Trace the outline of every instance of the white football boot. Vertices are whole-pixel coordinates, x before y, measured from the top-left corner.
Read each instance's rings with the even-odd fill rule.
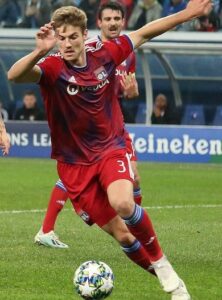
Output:
[[[162,257],[162,258],[152,264],[152,265],[159,280],[162,287],[165,292],[170,293],[174,291],[178,288],[179,288],[180,283],[180,279],[176,272],[174,270],[172,266],[165,256]]]
[[[54,232],[55,231],[51,231],[47,233],[43,233],[42,229],[40,229],[38,233],[36,235],[34,239],[34,242],[37,244],[46,246],[54,248],[68,248],[68,245],[67,245],[60,241],[58,237]]]
[[[191,296],[190,296],[182,279],[180,279],[180,283],[178,288],[171,293],[172,297],[171,296],[171,300],[191,300]]]

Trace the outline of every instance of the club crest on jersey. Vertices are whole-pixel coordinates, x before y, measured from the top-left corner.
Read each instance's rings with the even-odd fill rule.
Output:
[[[96,77],[99,81],[101,81],[105,80],[108,76],[108,74],[103,66],[101,66],[101,67],[95,70],[94,73]]]
[[[88,214],[87,213],[83,211],[81,215],[80,216],[84,222],[88,222],[90,218]]]

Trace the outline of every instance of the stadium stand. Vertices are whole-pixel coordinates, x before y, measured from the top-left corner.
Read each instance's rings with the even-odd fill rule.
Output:
[[[21,106],[23,95],[26,90],[30,90],[30,89],[34,91],[37,97],[38,102],[42,107],[42,103],[40,91],[38,85],[34,84],[15,84],[7,80],[7,74],[6,76],[7,71],[12,65],[12,64],[22,56],[26,55],[28,52],[28,50],[14,50],[8,49],[6,50],[0,49],[0,72],[1,76],[0,83],[0,95],[4,105],[9,111],[10,113],[10,117],[13,117],[13,111],[19,107]]]
[[[0,96],[2,103],[3,101],[4,106],[8,106],[6,105],[13,100],[13,95],[11,90],[10,89],[9,83],[6,76],[6,69],[4,64],[1,58],[0,60],[0,72],[1,76],[0,83]]]
[[[152,111],[153,100],[158,93],[162,93],[166,95],[169,100],[170,108],[183,111],[187,105],[203,105],[205,116],[204,123],[211,125],[214,121],[214,114],[217,106],[221,104],[222,68],[222,58],[221,33],[212,33],[204,34],[200,36],[196,33],[189,33],[169,32],[158,39],[146,44],[136,53],[137,57],[137,61],[136,76],[138,81],[140,94],[138,98],[133,103],[129,102],[127,109],[134,112],[135,121],[144,123],[146,119],[149,123],[149,118],[146,118],[146,111],[150,116]],[[15,108],[19,107],[23,94],[27,89],[31,89],[36,93],[39,105],[42,105],[41,97],[39,89],[37,85],[32,85],[14,84],[7,81],[6,72],[16,60],[28,53],[34,46],[34,42],[35,30],[26,29],[25,33],[23,29],[0,29],[0,70],[2,75],[0,78],[0,97],[3,99],[4,107],[10,111]],[[90,31],[89,36],[98,35],[98,31]]]
[[[146,118],[147,110],[146,103],[144,102],[140,102],[137,109],[136,117],[135,119],[136,123],[146,123]]]
[[[222,105],[218,106],[217,106],[215,114],[213,120],[212,125],[217,126],[222,126]]]
[[[181,124],[186,125],[205,125],[205,119],[204,110],[204,106],[202,105],[187,105],[185,108],[184,114],[181,121]]]

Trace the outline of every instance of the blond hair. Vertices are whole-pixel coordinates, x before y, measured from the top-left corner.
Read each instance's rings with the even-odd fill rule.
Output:
[[[71,25],[76,27],[80,27],[83,33],[86,30],[87,26],[87,17],[84,11],[73,6],[64,6],[54,11],[56,12],[54,12],[52,15],[52,20],[54,23],[54,27],[57,28],[62,26]]]

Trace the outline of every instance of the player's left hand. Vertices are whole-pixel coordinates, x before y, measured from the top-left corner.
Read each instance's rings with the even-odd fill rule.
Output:
[[[56,44],[57,40],[54,28],[54,22],[50,22],[40,27],[36,34],[36,47],[40,52],[45,54],[52,50]]]
[[[190,0],[187,5],[186,10],[190,12],[192,18],[195,18],[203,15],[207,15],[211,12],[212,8],[212,0]]]
[[[4,156],[8,155],[9,153],[10,145],[10,141],[7,133],[6,130],[2,130],[4,131],[0,132],[0,149],[1,149]]]
[[[130,73],[128,74],[123,75],[121,80],[120,81],[124,94],[124,96],[128,98],[129,99],[136,97],[139,95],[138,89],[138,85],[137,81],[135,77],[135,74]]]

